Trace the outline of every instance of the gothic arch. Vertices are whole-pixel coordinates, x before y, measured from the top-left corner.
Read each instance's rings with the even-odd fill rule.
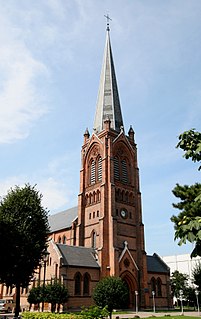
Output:
[[[125,282],[127,287],[128,287],[129,293],[129,297],[128,304],[129,308],[131,308],[135,307],[135,291],[138,291],[138,284],[136,279],[129,271],[125,271],[120,275],[121,279]]]

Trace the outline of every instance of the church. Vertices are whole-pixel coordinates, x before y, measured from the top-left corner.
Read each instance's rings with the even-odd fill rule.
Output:
[[[51,229],[49,249],[49,255],[46,272],[47,280],[51,278],[59,278],[67,286],[70,295],[68,303],[68,308],[92,305],[93,301],[92,296],[93,290],[99,280],[107,276],[118,276],[125,282],[129,290],[129,308],[135,308],[137,297],[140,309],[153,308],[153,294],[157,308],[168,308],[172,307],[170,285],[170,270],[158,255],[148,256],[145,251],[144,234],[144,228],[142,217],[141,198],[137,157],[137,149],[133,129],[131,125],[126,135],[123,121],[110,39],[110,28],[107,24],[106,40],[93,129],[92,134],[85,130],[81,154],[80,189],[78,197],[78,206],[50,216],[49,221]]]
[[[172,308],[172,301],[170,287],[170,269],[157,254],[150,256],[145,253],[144,227],[142,217],[141,199],[137,153],[134,130],[131,125],[127,134],[123,122],[110,38],[110,28],[107,24],[106,40],[93,128],[91,134],[87,128],[84,134],[81,152],[80,187],[78,198],[78,206],[69,209],[49,216],[50,231],[48,252],[47,258],[39,270],[31,285],[46,283],[58,278],[69,290],[69,299],[66,305],[68,309],[74,309],[93,304],[93,290],[98,282],[103,278],[109,276],[119,276],[126,284],[129,291],[129,307],[135,309],[137,302],[139,310],[153,308],[153,299],[157,308]],[[22,293],[21,304],[25,304],[25,300]]]

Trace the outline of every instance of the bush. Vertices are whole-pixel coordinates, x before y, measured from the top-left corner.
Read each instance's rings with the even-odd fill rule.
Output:
[[[85,319],[95,319],[108,317],[109,313],[107,309],[107,307],[101,308],[97,306],[91,306],[88,308],[84,308],[81,312],[82,318]]]
[[[59,314],[47,313],[29,312],[25,312],[21,314],[22,319],[81,319],[84,318],[80,315],[72,314]]]

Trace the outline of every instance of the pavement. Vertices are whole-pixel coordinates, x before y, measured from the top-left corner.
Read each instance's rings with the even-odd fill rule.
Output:
[[[144,312],[139,311],[138,313],[134,312],[132,312],[124,314],[114,314],[113,312],[112,319],[131,318],[142,318],[155,317],[159,317],[163,316],[166,317],[183,316],[188,316],[199,317],[201,314],[196,311],[184,312],[183,314],[180,312],[154,312]]]

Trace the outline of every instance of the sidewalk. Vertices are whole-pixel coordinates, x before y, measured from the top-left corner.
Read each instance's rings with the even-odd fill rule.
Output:
[[[141,318],[156,317],[160,317],[171,316],[169,317],[180,316],[181,314],[181,312],[160,312],[162,313],[158,312],[154,313],[155,312],[143,312],[139,311],[136,315],[136,312],[132,312],[124,314],[114,314],[113,312],[112,318],[114,319],[129,318],[133,318],[137,317]],[[198,317],[198,312],[196,311],[192,311],[190,312],[184,312],[183,316],[189,316]]]

